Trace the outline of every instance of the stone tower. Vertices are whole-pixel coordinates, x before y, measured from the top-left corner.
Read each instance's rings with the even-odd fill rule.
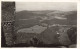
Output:
[[[4,43],[4,41],[2,41],[5,38],[5,43],[6,45],[10,46],[14,44],[14,39],[13,38],[15,37],[13,36],[14,35],[14,17],[15,15],[14,14],[15,14],[15,2],[1,2],[2,5],[1,9],[2,8],[1,11],[2,11],[2,17],[1,17],[1,27],[2,27],[2,30],[1,33],[2,33],[1,36],[2,37],[1,39],[1,44],[3,44]],[[3,38],[3,35],[4,35],[4,38]],[[4,34],[2,35],[2,34]]]

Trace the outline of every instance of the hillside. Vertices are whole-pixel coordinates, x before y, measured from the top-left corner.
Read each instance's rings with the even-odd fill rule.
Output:
[[[59,24],[63,24],[67,25],[68,24],[72,25],[76,25],[77,17],[77,11],[70,11],[66,12],[62,11],[58,11],[54,10],[56,11],[52,11],[46,10],[48,11],[24,11],[16,12],[16,17],[15,18],[16,22],[15,23],[20,25],[20,24],[24,24],[31,23],[31,21],[35,21],[33,22],[38,21],[36,23],[42,22],[46,23],[46,21],[50,23],[50,22],[54,24],[58,23]],[[24,22],[25,23],[23,23],[23,22]],[[65,22],[65,23],[64,24],[64,22]],[[33,24],[33,23],[32,22],[32,24]]]
[[[35,36],[37,40],[40,40],[36,42],[43,42],[39,44],[44,44],[42,45],[46,44],[61,45],[67,45],[71,44],[71,42],[68,36],[67,32],[70,28],[75,26],[76,28],[77,22],[77,11],[55,11],[57,10],[51,11],[48,10],[44,11],[24,11],[16,12],[15,27],[16,37],[17,37],[15,42],[18,44],[19,43],[27,43],[28,44],[33,43],[36,41],[32,40]],[[57,34],[58,32],[59,34],[60,35]],[[71,35],[70,33],[69,37]]]

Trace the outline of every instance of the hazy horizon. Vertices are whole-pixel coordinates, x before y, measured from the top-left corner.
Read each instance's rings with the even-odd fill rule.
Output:
[[[77,10],[77,3],[75,2],[16,2],[16,11],[21,11],[26,10],[31,11],[35,11],[48,10],[54,10],[67,11],[72,11]]]

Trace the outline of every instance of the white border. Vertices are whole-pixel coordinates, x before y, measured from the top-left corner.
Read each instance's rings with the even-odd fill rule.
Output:
[[[19,1],[24,2],[77,2],[79,0],[1,0],[4,1],[18,1],[21,2]]]
[[[80,42],[79,41],[80,41],[80,0],[1,0],[1,1],[15,1],[15,2],[77,2],[77,41],[78,41],[77,43],[77,48],[71,48],[71,49],[79,49],[80,48]],[[1,25],[0,25],[0,31],[1,31]],[[0,46],[1,46],[1,41],[0,41]],[[1,12],[0,12],[0,16],[1,16]],[[1,19],[0,19],[0,23],[1,23]],[[19,48],[19,49],[23,49],[23,48]],[[32,48],[28,48],[28,49],[32,49]],[[33,49],[37,49],[37,48],[33,48]],[[0,7],[1,7],[1,4],[0,4]],[[24,48],[27,48],[27,47],[24,47]],[[5,48],[2,48],[2,49],[5,49]],[[9,49],[9,48],[6,48],[6,49]],[[46,49],[49,49],[49,48],[46,48]],[[0,40],[2,39],[0,38]],[[0,34],[1,37],[1,34]],[[14,48],[11,48],[14,49]],[[1,2],[0,2],[1,3]],[[1,8],[0,9],[1,9]],[[1,11],[1,10],[0,10]],[[0,47],[1,48],[1,47]],[[17,49],[17,48],[16,49]],[[58,49],[58,48],[57,48]],[[66,48],[65,48],[66,49]]]

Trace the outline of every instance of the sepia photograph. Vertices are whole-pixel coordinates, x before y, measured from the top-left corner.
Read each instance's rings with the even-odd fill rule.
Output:
[[[18,2],[12,1],[10,2],[6,1],[2,1],[1,4],[1,46],[2,48],[13,47],[11,48],[16,47],[27,47],[25,48],[29,47],[44,48],[77,48],[77,3],[75,2]]]

